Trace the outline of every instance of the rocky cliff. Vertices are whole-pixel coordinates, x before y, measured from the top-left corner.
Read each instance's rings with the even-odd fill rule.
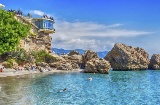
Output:
[[[87,62],[85,67],[84,72],[89,73],[103,73],[108,74],[111,67],[110,63],[107,61],[103,59],[99,58],[94,58],[88,61]]]
[[[149,61],[148,56],[149,56],[147,52],[143,49],[138,47],[136,48],[135,48],[131,46],[127,46],[124,44],[122,44],[116,43],[110,52],[106,55],[104,59],[108,60],[110,62],[111,66],[113,69],[114,70],[138,70],[147,69],[148,67]]]
[[[52,52],[51,49],[51,43],[52,39],[51,36],[44,34],[43,36],[33,37],[30,36],[24,39],[21,39],[20,43],[20,47],[26,50],[27,51],[36,51],[45,50],[50,53]]]
[[[160,70],[160,54],[153,54],[150,60],[149,69],[158,70]]]

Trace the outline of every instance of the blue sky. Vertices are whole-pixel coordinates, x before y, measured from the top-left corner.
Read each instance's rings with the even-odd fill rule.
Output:
[[[74,49],[78,48],[85,49],[91,49],[97,51],[103,51],[110,50],[114,44],[118,42],[137,47],[141,47],[145,49],[150,55],[154,53],[160,53],[160,41],[159,43],[160,37],[160,0],[47,0],[32,0],[22,1],[0,0],[0,3],[4,5],[6,9],[16,9],[20,8],[24,13],[30,12],[33,16],[36,15],[42,16],[40,15],[46,14],[55,17],[55,22],[54,26],[57,32],[51,36],[53,37],[52,47],[68,49]]]

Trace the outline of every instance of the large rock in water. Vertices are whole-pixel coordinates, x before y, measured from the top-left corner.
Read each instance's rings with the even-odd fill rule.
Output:
[[[114,70],[141,70],[148,69],[149,60],[148,57],[149,56],[147,52],[143,49],[138,47],[136,48],[135,48],[131,46],[127,46],[124,44],[122,44],[116,43],[110,52],[106,55],[104,59],[105,59],[110,62],[111,66],[113,69]]]
[[[61,57],[65,59],[65,60],[71,64],[73,69],[80,69],[83,62],[82,61],[82,55],[78,55],[74,54],[75,55],[61,55]]]
[[[89,73],[104,73],[108,74],[111,67],[110,63],[104,59],[99,58],[96,58],[89,60],[86,64],[84,71],[84,72]]]
[[[88,61],[94,58],[98,58],[98,54],[95,52],[91,50],[86,50],[84,54],[82,56],[83,64],[85,69],[85,66],[87,62]]]
[[[160,54],[153,54],[150,60],[149,69],[158,70],[160,70]]]

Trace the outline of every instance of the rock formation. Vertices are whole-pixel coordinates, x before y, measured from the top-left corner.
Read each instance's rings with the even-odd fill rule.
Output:
[[[65,60],[71,64],[73,69],[80,69],[82,64],[83,64],[82,59],[82,55],[77,55],[77,53],[75,54],[65,55],[61,55],[61,57],[65,59]]]
[[[83,68],[86,66],[84,66],[87,62],[88,61],[94,58],[98,58],[98,57],[97,53],[91,50],[84,51],[86,52],[82,55],[79,54],[79,52],[72,50],[74,51],[72,51],[67,55],[68,54],[64,55],[60,55],[59,58],[61,58],[61,60],[53,63],[50,63],[50,65],[52,68],[56,68],[58,69],[63,68],[65,70],[72,70],[72,69],[74,70]],[[71,64],[71,68],[70,66]]]
[[[62,57],[54,53],[51,53],[51,54],[56,60],[57,61],[64,61],[66,60]]]
[[[72,65],[70,63],[64,62],[66,63],[59,63],[61,64],[57,66],[57,70],[73,70]]]
[[[160,54],[153,54],[150,60],[149,69],[158,70],[160,70]]]
[[[70,56],[75,55],[79,55],[81,54],[77,51],[75,50],[73,50],[71,51],[70,52],[68,55]]]
[[[135,48],[131,46],[127,46],[124,44],[122,44],[116,43],[112,49],[105,57],[105,59],[109,61],[113,70],[140,70],[147,69],[148,67],[149,61],[148,56],[149,56],[147,52],[143,49],[138,47],[136,48]]]
[[[53,55],[56,59],[56,62],[50,63],[50,65],[49,63],[50,67],[58,69],[67,70],[73,70],[80,69],[80,67],[82,63],[82,55],[76,55],[78,54],[76,51],[76,54],[73,54],[71,51],[70,55],[63,55],[59,56],[55,54],[52,54],[52,57]]]
[[[72,66],[69,62],[63,61],[57,61],[59,62],[50,63],[50,67],[52,68],[56,68],[58,70],[73,70]]]
[[[80,55],[74,55],[70,56],[66,55],[62,55],[62,56],[64,59],[72,64],[75,64],[73,63],[80,65],[82,64],[82,56]]]
[[[87,62],[85,67],[84,72],[89,73],[103,73],[108,74],[111,67],[110,63],[104,59],[99,58],[95,58],[93,59],[92,59],[88,61]]]
[[[44,62],[39,62],[35,65],[39,66],[44,67],[49,67],[49,64]]]
[[[84,69],[87,62],[88,61],[94,58],[98,58],[98,54],[95,52],[91,50],[86,50],[82,56],[83,63],[84,67],[83,67]]]
[[[23,39],[21,39],[20,43],[20,47],[26,50],[27,51],[36,51],[45,50],[50,53],[51,53],[51,43],[52,39],[51,41],[51,36],[44,34],[43,36],[35,37],[30,36],[30,37]]]

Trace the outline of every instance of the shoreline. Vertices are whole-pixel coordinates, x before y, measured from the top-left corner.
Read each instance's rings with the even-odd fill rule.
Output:
[[[25,70],[17,71],[13,69],[7,69],[5,68],[4,72],[0,72],[0,78],[6,77],[19,76],[33,74],[41,74],[39,73],[47,74],[58,73],[62,73],[75,72],[81,72],[84,70],[80,69],[71,71],[59,70],[54,69],[50,71],[46,71],[42,72],[34,70],[35,71],[31,70]]]

